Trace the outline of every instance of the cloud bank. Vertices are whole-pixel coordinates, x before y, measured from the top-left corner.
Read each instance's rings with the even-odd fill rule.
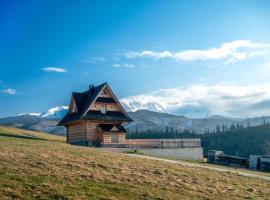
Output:
[[[247,59],[253,57],[269,53],[270,51],[270,44],[266,43],[260,43],[252,42],[249,40],[237,40],[221,44],[219,47],[214,47],[207,49],[202,50],[198,50],[194,49],[184,50],[177,52],[166,50],[158,52],[156,51],[146,50],[139,52],[135,52],[131,51],[126,53],[124,57],[131,58],[151,58],[155,60],[163,59],[168,58],[173,59],[177,61],[185,61],[208,60],[218,60],[225,59],[225,64],[228,64]]]
[[[68,71],[67,70],[63,68],[53,67],[45,67],[47,68],[42,68],[43,71],[48,72],[63,73],[67,73]]]
[[[186,87],[163,89],[146,94],[131,96],[121,99],[121,101],[126,108],[130,111],[135,111],[141,109],[148,109],[153,111],[166,112],[194,117],[204,117],[215,114],[233,117],[250,117],[266,115],[270,116],[270,84],[266,84],[245,86],[224,84],[216,85],[209,85],[199,84]]]

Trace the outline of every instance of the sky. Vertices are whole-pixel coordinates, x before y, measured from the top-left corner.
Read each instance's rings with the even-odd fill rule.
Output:
[[[133,111],[140,109],[147,109],[194,117],[205,117],[211,115],[217,115],[248,117],[270,115],[270,1],[228,0],[215,1],[211,0],[164,1],[152,0],[116,1],[104,0],[93,1],[31,0],[12,0],[8,1],[0,0],[0,117],[11,116],[23,113],[42,112],[50,108],[69,104],[71,92],[86,90],[90,84],[100,84],[107,81],[127,109]]]

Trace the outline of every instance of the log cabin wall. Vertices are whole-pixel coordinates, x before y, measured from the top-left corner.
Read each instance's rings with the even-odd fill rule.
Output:
[[[76,143],[85,141],[85,128],[84,123],[80,122],[81,123],[71,124],[68,126],[67,127],[67,142],[70,143]]]
[[[86,122],[85,125],[85,131],[86,137],[86,141],[93,142],[97,140],[97,131],[96,129],[98,128],[96,128],[98,124],[92,123],[90,122]]]
[[[96,110],[101,110],[102,108],[102,107],[106,106],[106,110],[109,111],[118,111],[120,112],[121,110],[116,103],[105,103],[107,104],[101,103],[93,103],[93,104],[90,108],[89,110],[98,111]]]
[[[107,111],[121,111],[121,110],[117,104],[116,102],[107,103],[95,102],[94,102],[89,109],[90,110],[95,111],[100,110],[105,106]],[[110,93],[106,87],[98,96],[98,97],[105,98],[113,98],[113,97]]]
[[[118,133],[118,137],[119,143],[120,143],[124,144],[125,142],[125,133]]]
[[[111,144],[112,143],[111,140],[111,135],[109,134],[103,134],[103,143],[106,144]]]
[[[105,132],[103,134],[103,143],[106,144],[125,144],[125,133],[121,133],[123,132],[119,133]],[[112,138],[113,136],[114,135],[118,137],[118,142],[114,142]]]

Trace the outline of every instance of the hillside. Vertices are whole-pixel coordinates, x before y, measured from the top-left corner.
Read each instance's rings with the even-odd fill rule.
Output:
[[[239,118],[227,117],[216,115],[204,118],[190,118],[183,116],[179,116],[171,114],[155,112],[147,110],[139,110],[135,112],[129,112],[130,115],[134,122],[128,125],[127,128],[131,133],[140,132],[160,132],[165,131],[166,127],[171,130],[175,132],[182,132],[187,129],[198,134],[204,134],[206,129],[211,132],[216,129],[217,126],[224,126],[228,129],[233,125],[240,124],[244,126],[257,126],[261,124],[265,121],[270,121],[270,117],[266,116],[250,118]]]
[[[29,139],[36,140],[42,140],[58,142],[65,142],[65,137],[53,135],[45,133],[38,132],[25,130],[23,129],[19,129],[10,127],[0,126],[0,136],[4,137],[17,138]]]
[[[28,115],[22,115],[4,118],[0,118],[0,125],[4,125],[6,126],[24,129],[29,130],[37,131],[55,134],[56,135],[65,135],[66,133],[66,131],[64,127],[62,127],[56,126],[59,120],[60,119],[49,118],[39,117],[41,116],[30,115],[26,114]]]
[[[227,172],[218,172],[195,167],[186,167],[158,161],[132,157],[123,154],[110,152],[103,149],[86,148],[73,146],[68,145],[62,142],[57,142],[50,134],[47,139],[45,134],[25,131],[1,127],[0,132],[0,199],[113,199],[226,199],[245,199],[249,198],[258,199],[267,199],[270,191],[270,182],[263,180],[241,176]]]

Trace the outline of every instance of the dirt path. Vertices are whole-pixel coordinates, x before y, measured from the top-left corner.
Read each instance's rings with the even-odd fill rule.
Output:
[[[229,172],[234,173],[239,175],[244,176],[255,178],[263,179],[269,181],[270,181],[270,176],[265,175],[260,175],[258,174],[245,172],[232,169],[228,169],[212,166],[203,165],[201,164],[191,163],[183,161],[170,160],[168,159],[153,157],[144,155],[134,154],[125,154],[129,156],[143,158],[148,159],[161,161],[165,162],[179,165],[183,165],[187,166],[204,168],[206,169],[213,170],[221,172]]]

